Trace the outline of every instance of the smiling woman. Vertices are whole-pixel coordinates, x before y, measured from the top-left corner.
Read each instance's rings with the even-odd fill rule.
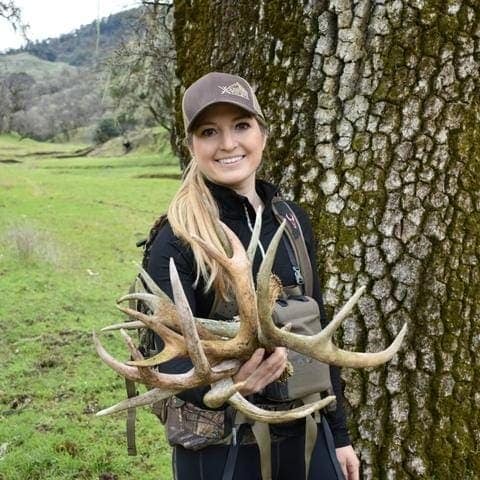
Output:
[[[195,317],[212,318],[231,318],[236,312],[234,280],[217,257],[201,247],[202,240],[214,251],[225,253],[228,247],[218,221],[228,225],[246,248],[253,234],[253,225],[262,206],[262,223],[257,251],[251,266],[255,278],[265,252],[279,226],[277,214],[273,205],[280,200],[287,208],[306,244],[303,267],[299,267],[292,250],[297,244],[284,234],[273,263],[273,273],[285,288],[297,289],[303,299],[311,298],[320,314],[314,320],[326,324],[318,278],[303,282],[302,269],[308,263],[315,274],[315,242],[308,217],[296,204],[280,199],[277,187],[257,178],[256,174],[267,140],[266,122],[253,90],[246,80],[236,75],[214,72],[201,77],[185,91],[182,106],[187,143],[192,157],[179,190],[170,204],[167,219],[158,230],[151,246],[147,270],[160,288],[169,296],[173,296],[168,263],[173,258],[190,307]],[[224,406],[218,410],[209,409],[203,402],[207,387],[186,390],[168,404],[167,427],[169,441],[173,446],[173,463],[176,480],[223,480],[264,479],[289,480],[296,476],[311,479],[338,480],[343,478],[342,470],[348,480],[358,480],[358,460],[351,446],[341,403],[339,368],[332,368],[330,380],[327,367],[328,386],[313,390],[314,395],[329,391],[331,384],[337,399],[337,410],[323,413],[317,424],[313,417],[276,426],[264,429],[242,423],[233,407]],[[259,348],[248,358],[239,358],[243,363],[232,377],[239,393],[270,410],[295,408],[298,397],[276,397],[273,391],[287,365],[287,350],[283,347],[276,347],[266,355],[264,348]],[[158,366],[161,371],[167,373],[185,372],[193,366],[189,359],[175,358]],[[156,335],[153,350],[162,350],[164,345],[160,337]],[[313,375],[315,379],[320,376],[318,369]],[[296,315],[291,322],[299,321]]]

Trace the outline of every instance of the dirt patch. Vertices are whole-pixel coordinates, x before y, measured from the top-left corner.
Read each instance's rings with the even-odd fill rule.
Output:
[[[96,413],[101,409],[99,405],[97,399],[86,404],[83,410],[83,413],[86,414],[94,414]]]
[[[14,159],[0,159],[0,163],[9,164],[15,164],[22,163],[21,161]]]
[[[67,440],[55,446],[55,448],[56,452],[61,453],[65,453],[71,456],[71,457],[75,457],[78,455],[79,451],[78,445],[70,441]]]
[[[106,472],[99,475],[99,480],[118,480],[118,475],[108,472]]]
[[[13,397],[9,404],[9,410],[5,410],[0,413],[3,415],[9,415],[19,413],[25,408],[32,402],[32,397],[26,394],[18,394]]]
[[[143,174],[133,177],[142,179],[146,178],[151,179],[164,179],[181,180],[182,176],[181,174]]]
[[[47,370],[51,368],[54,368],[60,365],[61,363],[58,358],[51,356],[39,360],[36,364],[36,367],[41,370]]]

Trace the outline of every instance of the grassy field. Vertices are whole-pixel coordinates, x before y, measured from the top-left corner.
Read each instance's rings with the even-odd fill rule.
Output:
[[[138,456],[127,457],[125,442],[125,415],[97,418],[95,412],[124,398],[124,381],[100,361],[93,348],[90,332],[110,323],[122,321],[122,315],[115,309],[115,299],[127,291],[142,255],[134,243],[145,236],[156,217],[163,211],[178,186],[179,170],[176,160],[169,154],[147,154],[118,157],[54,159],[47,152],[72,151],[82,146],[42,144],[12,136],[0,136],[0,347],[2,355],[0,382],[0,480],[41,479],[115,479],[170,480],[170,451],[158,420],[146,409],[138,411],[137,432]],[[104,345],[119,358],[127,358],[128,354],[118,334],[103,335]]]

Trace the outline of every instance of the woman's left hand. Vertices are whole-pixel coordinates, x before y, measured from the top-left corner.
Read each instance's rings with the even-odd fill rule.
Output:
[[[341,467],[344,476],[346,480],[359,480],[359,469],[360,463],[356,454],[351,445],[349,445],[344,447],[336,448],[336,455]]]

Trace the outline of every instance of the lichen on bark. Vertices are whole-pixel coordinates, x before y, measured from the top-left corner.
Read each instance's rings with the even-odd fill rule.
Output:
[[[365,371],[343,370],[352,437],[361,459],[364,479],[456,478],[471,479],[480,476],[480,458],[476,453],[480,439],[480,266],[480,70],[480,4],[475,0],[347,0],[228,2],[193,0],[175,2],[178,88],[177,102],[184,87],[208,70],[226,70],[240,74],[253,82],[270,126],[269,151],[262,173],[281,187],[286,196],[296,199],[309,211],[317,236],[320,271],[329,313],[337,309],[358,285],[367,285],[367,293],[337,339],[346,349],[376,350],[386,346],[406,320],[410,329],[404,348],[387,367]],[[176,132],[182,127],[179,113]]]

